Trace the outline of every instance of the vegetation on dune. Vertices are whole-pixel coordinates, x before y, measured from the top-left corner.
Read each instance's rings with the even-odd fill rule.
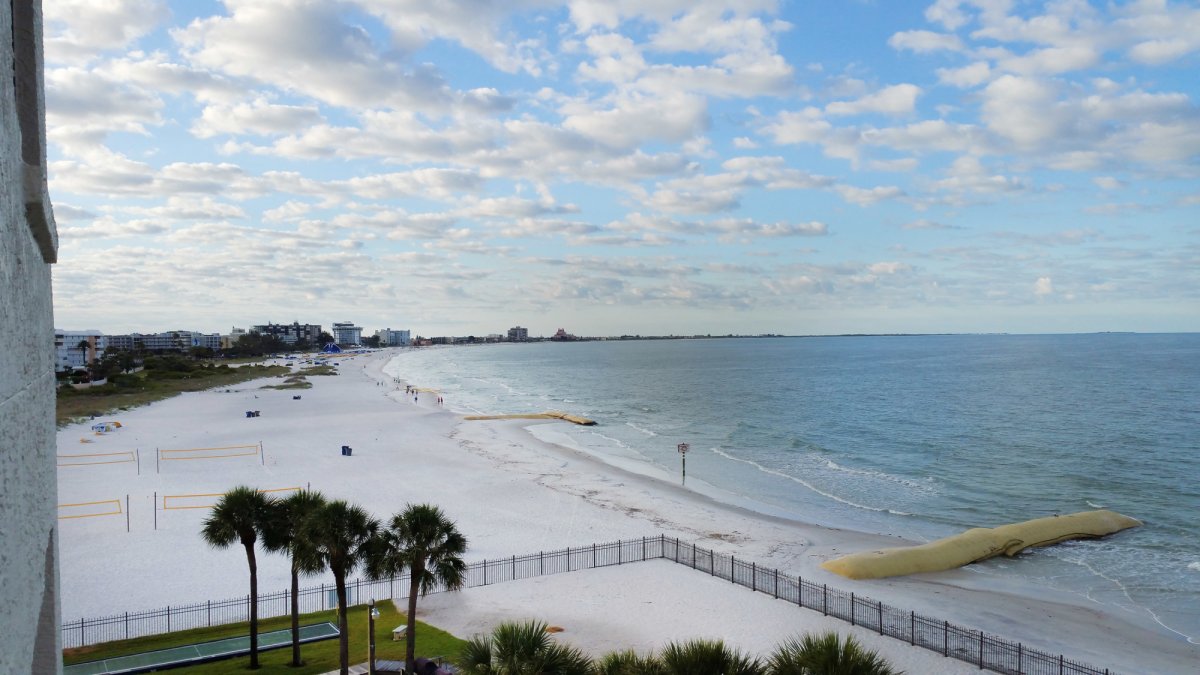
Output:
[[[290,372],[287,367],[252,365],[233,367],[176,356],[155,356],[146,358],[143,363],[144,370],[128,373],[114,356],[115,372],[105,366],[97,372],[98,378],[107,377],[107,384],[80,389],[65,386],[58,388],[56,418],[59,426],[90,417],[98,417],[164,400],[180,393],[226,387],[255,379],[285,375]]]

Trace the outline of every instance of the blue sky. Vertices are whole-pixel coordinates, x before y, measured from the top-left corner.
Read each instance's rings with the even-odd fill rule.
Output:
[[[1200,331],[1200,8],[1194,3],[977,0],[800,2],[679,0],[596,1],[248,0],[189,2],[63,0],[44,4],[50,185],[62,246],[54,273],[56,326],[122,332],[184,328],[212,332],[255,323],[353,321],[368,328],[407,328],[420,335],[482,335],[521,325],[546,336],[559,327],[581,335],[727,333]]]

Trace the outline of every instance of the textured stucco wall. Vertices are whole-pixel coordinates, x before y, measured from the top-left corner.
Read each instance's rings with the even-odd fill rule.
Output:
[[[33,208],[33,225],[28,214],[31,194],[44,192],[44,121],[41,87],[40,1],[36,0],[0,0],[0,290],[0,344],[6,345],[0,360],[0,593],[0,673],[61,673],[61,641],[58,599],[54,400],[54,355],[50,267],[55,239],[48,201]],[[31,129],[38,143],[30,144]]]

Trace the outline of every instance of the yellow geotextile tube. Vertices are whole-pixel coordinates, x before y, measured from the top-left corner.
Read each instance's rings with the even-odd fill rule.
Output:
[[[1140,521],[1109,510],[1096,510],[1060,516],[1047,517],[993,528],[974,528],[963,533],[917,546],[885,549],[853,554],[824,562],[822,568],[852,579],[871,579],[947,570],[1000,555],[1013,556],[1026,548],[1050,545],[1071,539],[1096,538],[1141,525]]]

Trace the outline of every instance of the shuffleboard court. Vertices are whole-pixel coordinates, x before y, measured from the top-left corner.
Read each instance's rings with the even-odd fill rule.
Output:
[[[196,644],[82,663],[63,667],[64,675],[109,675],[137,673],[233,657],[249,653],[250,636],[240,636]],[[330,639],[339,635],[339,629],[333,624],[328,622],[300,627],[300,641],[304,643]],[[259,633],[259,652],[291,645],[291,629]]]

